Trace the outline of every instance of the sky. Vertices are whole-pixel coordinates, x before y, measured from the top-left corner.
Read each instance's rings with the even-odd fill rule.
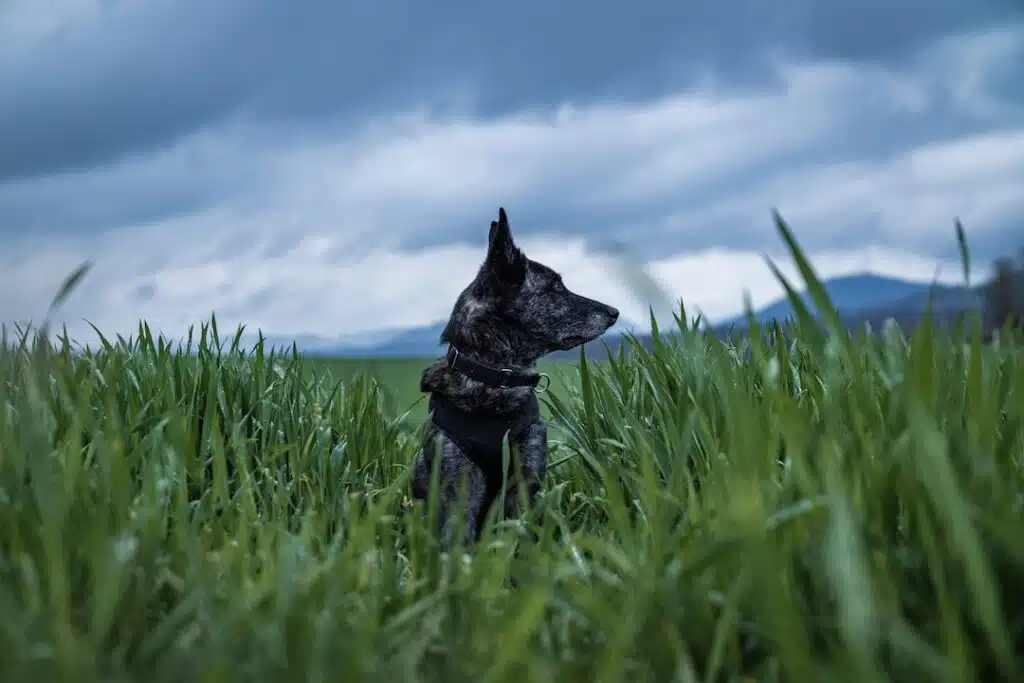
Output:
[[[64,277],[86,258],[95,266],[52,320],[87,342],[91,323],[107,334],[131,334],[140,319],[174,338],[216,313],[221,330],[242,324],[270,335],[357,339],[443,320],[483,259],[489,225],[502,205],[526,254],[561,271],[569,288],[619,307],[627,324],[643,326],[647,306],[614,277],[607,253],[622,246],[691,310],[717,321],[742,311],[744,291],[759,306],[782,292],[765,263],[766,255],[794,273],[770,216],[778,209],[823,277],[867,271],[916,280],[963,281],[952,221],[962,219],[979,275],[998,254],[1024,244],[1024,3],[1019,0],[718,0],[714,3],[521,0],[517,3],[369,0],[0,0],[0,323],[40,321]]]

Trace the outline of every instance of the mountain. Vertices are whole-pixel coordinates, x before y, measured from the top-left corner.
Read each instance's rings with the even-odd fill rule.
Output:
[[[437,356],[443,353],[439,339],[446,323],[437,323],[431,325],[415,327],[399,332],[391,338],[369,347],[350,349],[348,355],[357,355],[365,357],[424,357]]]
[[[900,301],[915,298],[927,293],[930,285],[869,274],[859,274],[833,278],[823,283],[834,306],[844,313],[852,313],[882,308]],[[760,323],[767,323],[773,320],[783,320],[794,315],[792,305],[786,296],[756,311],[756,317]],[[802,300],[813,315],[817,315],[817,311],[807,291],[800,294]],[[729,322],[745,323],[745,316],[740,315]],[[960,289],[938,285],[938,290]]]
[[[905,331],[921,322],[930,302],[935,322],[939,326],[950,324],[963,312],[983,309],[983,297],[978,287],[953,286],[913,282],[869,274],[861,274],[834,278],[822,282],[830,299],[848,329],[861,330],[866,322],[875,330],[881,329],[886,320],[893,319]],[[792,305],[785,296],[754,312],[754,318],[762,325],[774,320],[782,323],[788,318],[795,317]],[[733,334],[740,333],[747,327],[747,316],[742,314],[709,327],[711,332],[721,338],[728,336],[731,327]],[[586,356],[597,358],[606,357],[604,346],[599,339],[585,346]],[[797,294],[816,318],[818,312],[805,289]],[[625,340],[606,335],[604,339],[613,353]],[[578,357],[579,350],[555,353],[551,357],[569,359]],[[649,349],[653,343],[650,335],[637,335],[637,340]]]
[[[844,321],[849,327],[858,329],[867,321],[877,330],[887,318],[893,318],[905,329],[912,327],[922,319],[930,295],[938,324],[947,322],[963,311],[980,308],[982,299],[978,289],[916,282],[870,274],[857,274],[828,279],[822,283]],[[298,342],[300,350],[310,355],[369,357],[435,357],[444,352],[438,340],[445,323],[439,323],[381,334],[358,341],[316,340],[303,339]],[[762,324],[775,320],[781,322],[794,315],[789,300],[783,297],[756,311],[755,318]],[[605,353],[602,341],[614,350],[624,341],[620,330],[613,330],[601,339],[586,345],[585,350],[588,356],[603,357]],[[740,331],[748,324],[744,314],[713,325],[712,331],[722,337],[731,325]],[[817,312],[807,292],[799,294],[813,315]],[[577,350],[552,354],[553,358],[578,358]],[[637,336],[643,344],[650,343],[649,337]]]

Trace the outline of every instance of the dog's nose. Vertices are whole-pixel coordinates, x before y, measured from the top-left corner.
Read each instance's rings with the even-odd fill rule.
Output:
[[[614,308],[609,306],[607,309],[607,314],[611,321],[611,324],[614,325],[617,320],[619,316],[619,311]]]

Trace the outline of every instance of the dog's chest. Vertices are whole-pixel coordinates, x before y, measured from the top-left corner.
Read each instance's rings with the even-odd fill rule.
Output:
[[[432,393],[429,404],[432,423],[453,442],[483,471],[488,479],[502,478],[502,444],[507,433],[510,444],[522,441],[528,428],[540,418],[539,403],[535,395],[531,395],[524,406],[512,413],[499,415],[471,413],[460,409],[446,397]]]

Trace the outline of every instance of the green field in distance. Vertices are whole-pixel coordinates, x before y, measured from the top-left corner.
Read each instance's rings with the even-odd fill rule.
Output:
[[[412,409],[410,417],[426,418],[427,413],[425,395],[419,392],[419,382],[422,371],[435,359],[431,358],[326,357],[308,357],[305,362],[317,372],[328,371],[333,379],[348,382],[361,373],[374,377],[386,389],[392,400],[392,408],[396,414]],[[552,379],[550,391],[560,393],[577,374],[575,361],[541,361],[538,365],[538,371],[548,373]],[[541,408],[547,413],[546,407]]]

